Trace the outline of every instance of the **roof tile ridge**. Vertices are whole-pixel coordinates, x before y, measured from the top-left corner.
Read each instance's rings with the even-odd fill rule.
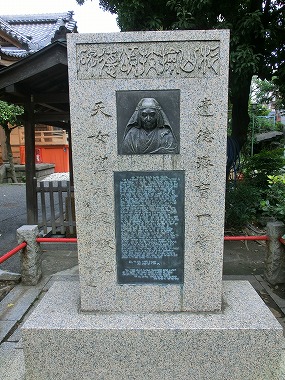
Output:
[[[76,25],[76,21],[73,19],[74,11],[68,11],[67,13],[66,11],[65,17],[60,17],[57,22],[54,26],[53,31],[53,36],[55,36],[57,31],[59,31],[61,27],[64,27],[66,30],[71,31],[73,30]],[[54,38],[50,39],[53,40],[53,39]]]
[[[53,20],[54,21],[61,17],[62,18],[68,17],[68,12],[58,12],[56,13],[47,13],[37,14],[11,15],[2,15],[1,17],[10,20],[8,21],[12,23],[21,22],[37,22]]]
[[[67,30],[72,31],[75,27],[77,23],[76,20],[73,19],[74,11],[68,11],[67,13],[69,17],[67,20],[68,22],[66,25]]]
[[[66,20],[70,19],[71,16],[71,19],[74,12],[72,10],[70,15],[70,10],[69,12],[65,12],[53,14],[49,14],[59,16],[56,18],[47,18],[46,21],[56,21],[48,33],[40,38],[37,42],[38,48],[43,47],[42,43],[46,43],[45,42],[50,36],[50,40],[47,42],[49,43],[55,35],[56,31],[60,29],[61,26],[65,26],[65,24]],[[37,21],[43,21],[44,21],[44,19],[40,19],[40,17]],[[33,20],[35,23],[36,21],[37,20]]]
[[[53,38],[56,32],[60,27],[65,25],[64,18],[61,16],[65,14],[60,14],[60,16],[57,20],[53,27],[51,29],[49,33],[41,38],[38,42],[43,41],[45,41],[49,36],[51,41],[52,37]],[[50,44],[50,41],[49,42]]]
[[[31,40],[22,34],[12,27],[11,27],[9,23],[8,23],[0,17],[0,28],[6,32],[7,34],[16,39],[20,42],[29,46],[29,45],[31,42]]]

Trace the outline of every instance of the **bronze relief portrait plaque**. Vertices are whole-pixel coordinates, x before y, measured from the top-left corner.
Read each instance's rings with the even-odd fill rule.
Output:
[[[117,118],[118,154],[123,155],[156,154],[178,154],[180,146],[180,90],[156,90],[154,91],[116,91]]]

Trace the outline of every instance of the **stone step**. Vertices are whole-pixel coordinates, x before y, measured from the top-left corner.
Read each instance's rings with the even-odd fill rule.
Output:
[[[31,306],[39,296],[43,288],[49,279],[43,278],[38,285],[34,286],[30,286],[18,285],[11,290],[7,295],[0,303],[0,341],[1,343],[4,339],[10,332],[21,320],[27,312]]]

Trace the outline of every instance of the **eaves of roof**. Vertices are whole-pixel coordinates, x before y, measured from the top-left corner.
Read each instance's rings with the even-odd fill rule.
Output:
[[[24,47],[28,47],[31,41],[25,36],[20,33],[14,28],[9,25],[1,16],[0,18],[0,28],[9,36],[15,39],[20,42],[23,46]]]
[[[29,51],[22,49],[1,49],[0,47],[1,57],[2,59],[4,56],[16,58],[21,59],[26,57],[36,52],[32,50],[29,50]]]
[[[63,65],[67,67],[67,43],[65,42],[55,41],[47,46],[32,54],[16,62],[9,66],[0,69],[0,90],[4,88],[13,84],[18,81],[25,80],[30,76],[31,76],[45,70],[47,66],[52,67],[51,65]]]

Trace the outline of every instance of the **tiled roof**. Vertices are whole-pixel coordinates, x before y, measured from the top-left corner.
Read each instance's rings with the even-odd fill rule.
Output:
[[[0,29],[7,33],[10,37],[14,38],[23,44],[27,44],[31,41],[24,35],[23,35],[16,30],[18,29],[13,28],[9,23],[2,18],[0,18]]]
[[[18,59],[23,58],[35,52],[34,50],[29,50],[29,51],[22,49],[5,49],[4,53],[5,53],[5,55],[9,57],[20,58]],[[2,52],[4,49],[1,49],[1,53]]]
[[[11,43],[10,46],[0,46],[0,53],[8,57],[21,58],[41,49],[49,44],[54,40],[56,35],[62,35],[63,28],[67,32],[77,32],[76,22],[73,18],[73,12],[71,11],[65,13],[43,14],[27,15],[8,15],[0,16],[0,32],[3,31],[7,36],[11,37],[21,45],[20,49]]]

